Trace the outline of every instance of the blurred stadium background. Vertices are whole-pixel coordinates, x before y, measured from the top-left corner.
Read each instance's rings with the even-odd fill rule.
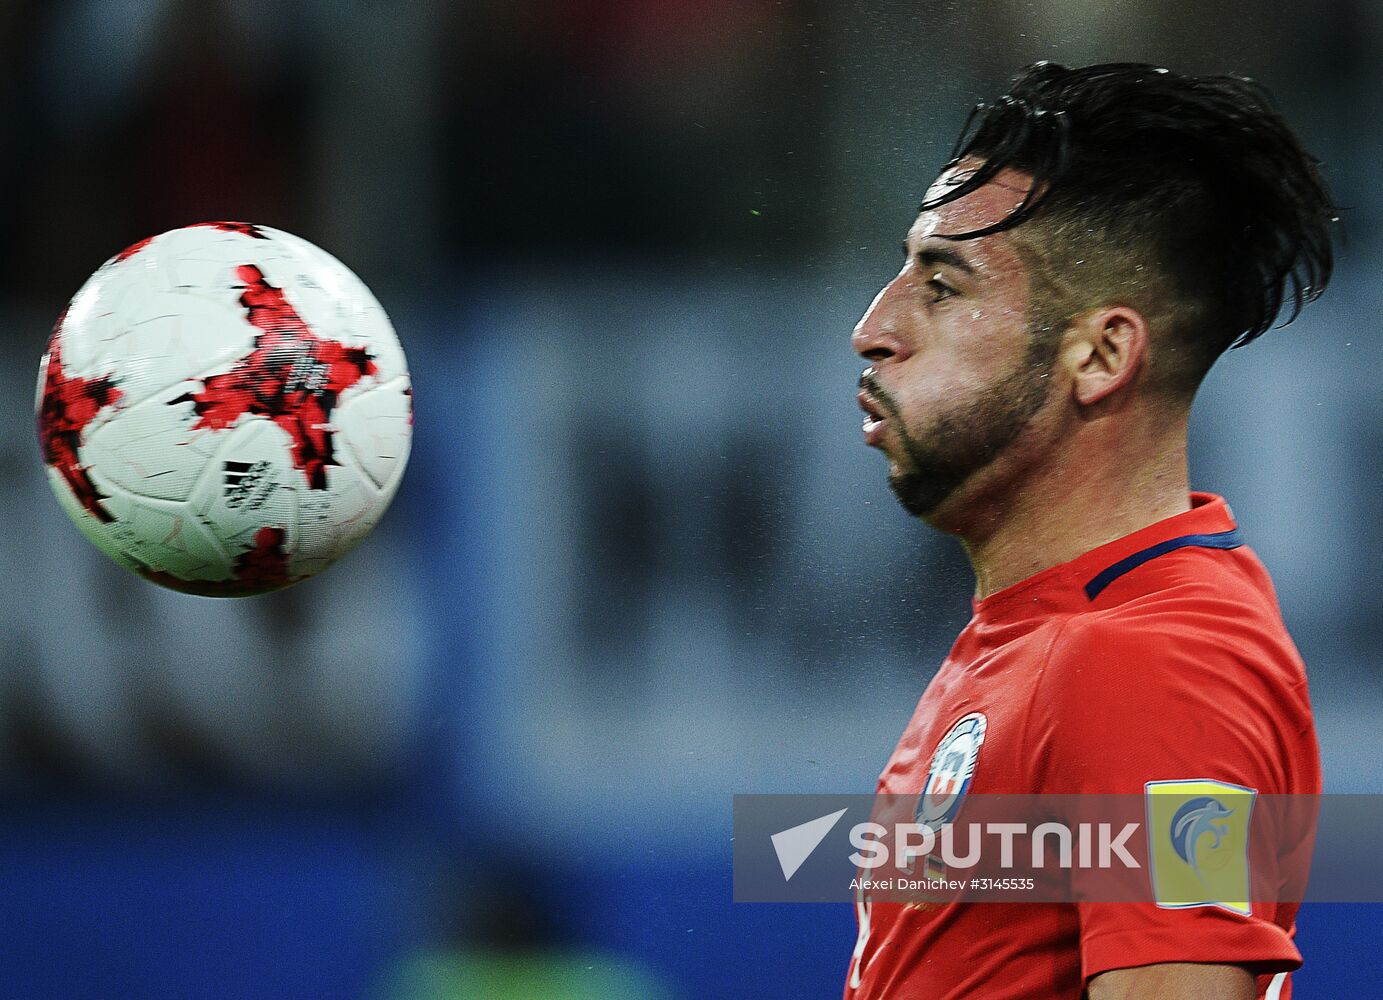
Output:
[[[793,998],[837,995],[854,937],[849,906],[733,906],[730,902],[731,793],[868,790],[928,677],[967,615],[970,580],[960,552],[895,509],[878,458],[860,445],[849,328],[898,261],[898,243],[969,106],[1029,61],[1149,60],[1193,72],[1239,71],[1266,82],[1328,168],[1349,233],[1336,285],[1298,324],[1222,361],[1198,405],[1194,483],[1226,494],[1277,580],[1286,615],[1311,667],[1329,790],[1383,790],[1383,619],[1379,357],[1383,6],[1371,1],[1000,0],[966,3],[799,0],[308,0],[295,4],[174,0],[6,0],[0,9],[0,310],[6,330],[0,480],[7,522],[0,554],[0,998],[543,998]],[[211,217],[261,222],[302,234],[344,259],[372,285],[398,325],[415,374],[418,440],[401,496],[374,539],[325,577],[269,598],[224,603],[169,594],[122,573],[82,540],[47,493],[32,431],[33,376],[51,321],[91,270],[135,238]],[[1302,998],[1377,995],[1383,908],[1310,905],[1301,918]]]

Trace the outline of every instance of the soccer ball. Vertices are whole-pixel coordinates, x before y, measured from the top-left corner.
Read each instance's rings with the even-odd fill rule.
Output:
[[[318,573],[358,544],[380,519],[396,491],[408,458],[412,426],[411,384],[404,355],[387,316],[366,286],[336,259],[298,237],[262,226],[217,221],[177,229],[135,244],[105,263],[79,291],[55,326],[37,378],[38,436],[51,485],[67,514],[90,540],[116,562],[165,587],[206,596],[244,596],[274,590]]]

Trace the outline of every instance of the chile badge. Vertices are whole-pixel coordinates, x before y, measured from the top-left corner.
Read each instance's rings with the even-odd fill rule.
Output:
[[[965,716],[954,724],[939,743],[934,753],[916,809],[915,821],[939,833],[942,827],[955,821],[972,780],[979,754],[987,730],[987,717],[982,713],[976,712]],[[947,873],[946,865],[932,853],[925,857],[924,872],[928,878],[944,878]]]

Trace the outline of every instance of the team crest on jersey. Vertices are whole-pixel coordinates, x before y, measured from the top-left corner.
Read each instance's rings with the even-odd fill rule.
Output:
[[[973,777],[979,752],[985,737],[987,720],[983,713],[970,713],[955,723],[939,743],[934,753],[918,803],[916,815],[917,822],[935,828],[954,821]]]
[[[937,745],[916,807],[916,822],[938,831],[944,824],[954,822],[973,777],[979,752],[987,730],[987,717],[982,713],[970,713],[955,723]],[[927,878],[944,878],[947,874],[946,864],[933,852],[923,857],[923,872]]]

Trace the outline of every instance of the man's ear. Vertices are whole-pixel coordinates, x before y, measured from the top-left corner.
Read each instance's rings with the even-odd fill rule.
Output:
[[[1115,306],[1092,311],[1077,318],[1068,328],[1063,355],[1077,401],[1086,407],[1098,403],[1130,384],[1146,361],[1149,343],[1148,325],[1141,313],[1131,307]]]

